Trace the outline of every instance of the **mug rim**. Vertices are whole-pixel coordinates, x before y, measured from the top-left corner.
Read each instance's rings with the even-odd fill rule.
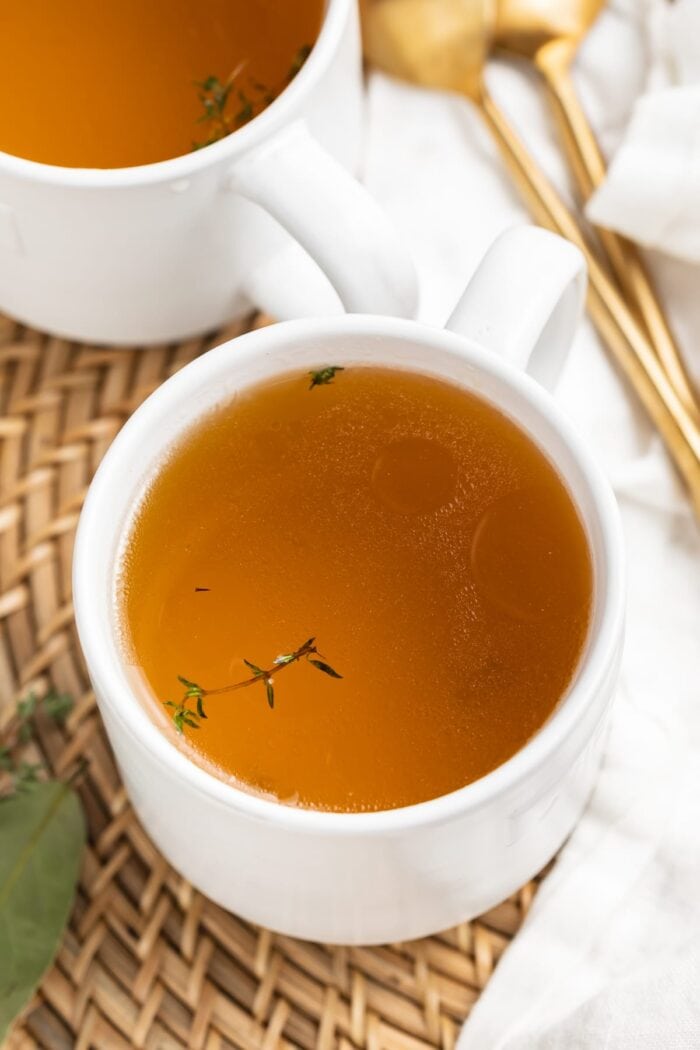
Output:
[[[342,40],[346,19],[356,0],[325,0],[325,9],[320,31],[307,60],[286,88],[259,114],[247,124],[216,142],[194,151],[163,160],[141,165],[111,168],[70,167],[35,161],[0,150],[0,171],[28,181],[78,188],[124,188],[187,178],[209,167],[233,158],[251,148],[294,117],[294,108],[298,100],[331,63]]]
[[[75,543],[73,573],[74,612],[79,637],[94,689],[111,714],[158,765],[165,767],[172,775],[185,777],[192,789],[221,804],[256,819],[283,825],[289,829],[352,835],[383,834],[428,824],[442,824],[457,815],[485,807],[547,762],[583,717],[617,659],[624,618],[624,547],[619,512],[610,485],[584,442],[548,392],[531,377],[465,336],[410,320],[373,315],[347,314],[331,317],[285,321],[235,337],[195,359],[161,385],[134,412],[109,447],[91,483],[80,518]],[[594,518],[600,530],[604,588],[593,601],[602,609],[599,626],[580,662],[575,680],[550,717],[514,755],[481,778],[444,795],[407,806],[369,812],[337,812],[288,806],[220,779],[195,762],[155,724],[126,680],[115,646],[100,645],[91,628],[98,618],[112,618],[102,587],[95,586],[96,573],[113,563],[114,540],[106,551],[99,519],[110,513],[110,489],[113,476],[128,470],[137,452],[143,463],[143,449],[137,433],[154,420],[162,418],[188,397],[193,372],[211,371],[213,381],[219,362],[231,363],[229,355],[235,346],[234,366],[301,337],[315,339],[349,335],[370,339],[391,338],[445,350],[510,386],[554,428],[576,461],[592,503]],[[217,394],[216,383],[212,381],[212,404]]]

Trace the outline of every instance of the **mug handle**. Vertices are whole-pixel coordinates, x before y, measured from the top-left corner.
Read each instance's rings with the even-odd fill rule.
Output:
[[[385,213],[362,185],[315,140],[302,119],[288,126],[243,158],[230,174],[230,188],[248,200],[258,204],[286,230],[323,272],[312,274],[313,267],[296,246],[291,246],[280,266],[269,271],[279,277],[286,275],[285,287],[267,289],[262,306],[279,319],[307,312],[329,312],[327,287],[325,297],[320,283],[325,273],[346,312],[374,313],[408,317],[415,315],[418,295],[415,269]]]
[[[557,383],[582,314],[587,284],[585,259],[579,249],[561,237],[536,226],[521,226],[509,229],[500,234],[487,251],[447,323],[446,328],[492,350],[526,372],[551,392]]]

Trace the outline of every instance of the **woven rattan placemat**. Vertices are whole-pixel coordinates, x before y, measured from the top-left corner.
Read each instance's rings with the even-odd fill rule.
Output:
[[[317,946],[256,928],[207,901],[168,866],[139,825],[121,785],[84,668],[73,623],[71,600],[71,557],[78,515],[91,477],[111,441],[131,412],[165,379],[208,348],[248,327],[245,323],[183,345],[136,350],[92,348],[41,335],[0,317],[0,729],[19,698],[33,688],[41,694],[51,686],[74,695],[76,705],[65,727],[42,723],[26,757],[44,760],[58,776],[83,758],[87,766],[80,790],[90,830],[76,903],[58,958],[25,1017],[6,1042],[6,1049],[95,1050],[208,1050],[304,1047],[387,1050],[453,1046],[461,1025],[532,900],[534,884],[479,919],[422,941],[371,949]]]

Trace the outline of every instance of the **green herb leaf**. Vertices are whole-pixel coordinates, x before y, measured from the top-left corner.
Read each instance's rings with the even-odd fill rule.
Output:
[[[258,677],[265,675],[265,671],[251,662],[244,658],[243,661],[246,666]]]
[[[240,91],[239,90],[238,95],[241,107],[235,118],[238,125],[244,124],[250,121],[254,115],[253,105],[244,92]]]
[[[343,676],[338,673],[328,664],[322,661],[314,659],[310,659],[309,662],[315,667],[324,673],[336,679],[342,679]]]
[[[59,724],[64,723],[71,711],[74,705],[72,697],[67,694],[61,694],[52,690],[43,698],[43,706],[45,711],[53,720]]]
[[[85,835],[84,821],[77,797],[68,785],[55,782],[37,784],[31,792],[15,795],[0,801],[0,979],[0,1044],[14,1019],[26,1005],[55,955],[73,903]]]
[[[202,696],[198,696],[196,704],[198,718],[206,720],[207,716],[205,713],[203,705]]]
[[[33,736],[34,730],[31,720],[27,720],[20,724],[17,734],[17,738],[20,743],[27,743]]]
[[[288,653],[286,654],[282,654],[277,657],[273,660],[273,663],[278,666],[282,666],[289,663],[293,662],[297,658],[295,653]]]
[[[204,689],[198,684],[190,681],[178,675],[178,679],[186,688],[184,699],[195,698],[201,697],[204,693]]]
[[[200,99],[206,111],[206,116],[215,111],[221,114],[226,105],[231,87],[231,83],[223,84],[217,76],[210,75],[203,81],[199,82],[195,82],[195,86],[199,87],[201,91],[200,95]]]
[[[217,76],[211,75],[200,81],[196,81],[195,85],[198,89],[198,95],[203,111],[197,119],[196,123],[210,125],[210,134],[204,142],[195,142],[191,145],[193,150],[199,149],[223,138],[233,130],[230,124],[230,119],[225,113],[233,81],[233,75],[226,83],[222,83]]]
[[[22,720],[28,720],[35,714],[37,706],[37,699],[36,694],[32,692],[22,699],[17,704],[17,716]]]
[[[303,66],[308,58],[312,50],[311,45],[306,44],[298,49],[288,73],[288,80],[293,79]]]
[[[330,384],[338,372],[345,370],[343,366],[328,366],[319,370],[310,372],[311,381],[309,387],[310,390],[317,386],[326,385]]]
[[[267,701],[270,709],[274,709],[274,690],[272,680],[268,678],[266,681],[266,689]]]

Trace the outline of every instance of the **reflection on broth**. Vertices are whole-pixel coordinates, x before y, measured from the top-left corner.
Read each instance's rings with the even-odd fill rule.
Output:
[[[213,142],[247,123],[280,94],[302,65],[319,32],[324,6],[320,0],[209,0],[204,4],[191,0],[53,0],[49,3],[10,3],[0,0],[0,38],[4,43],[0,74],[0,150],[23,158],[61,166],[111,168],[139,165],[169,159]]]
[[[478,779],[514,754],[547,720],[572,680],[587,636],[594,580],[586,537],[570,495],[546,458],[522,431],[490,405],[450,384],[416,374],[380,368],[348,367],[316,373],[327,378],[310,388],[309,374],[284,376],[240,394],[196,426],[163,464],[137,514],[124,559],[120,598],[131,653],[158,702],[171,701],[165,713],[194,712],[181,725],[183,746],[224,777],[303,806],[342,811],[387,809],[433,798]]]

